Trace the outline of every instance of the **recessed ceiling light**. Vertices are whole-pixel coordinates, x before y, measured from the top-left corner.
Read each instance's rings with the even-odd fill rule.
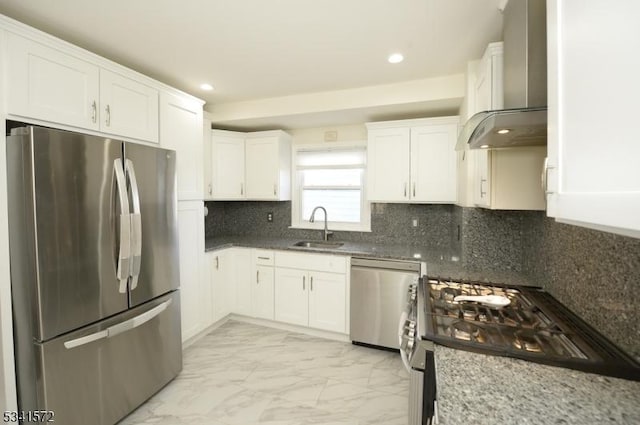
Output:
[[[484,144],[486,145],[481,145],[480,148],[485,149],[489,147],[489,145]]]
[[[213,90],[213,86],[207,83],[204,83],[200,85],[200,87],[202,90],[209,91]]]
[[[403,55],[399,53],[393,53],[395,54],[391,54],[388,58],[388,62],[394,64],[402,62],[404,59]]]
[[[510,132],[510,130],[508,129],[502,129],[497,131],[498,134],[506,134]]]

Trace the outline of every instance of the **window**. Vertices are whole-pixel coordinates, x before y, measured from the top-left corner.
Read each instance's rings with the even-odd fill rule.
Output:
[[[327,211],[330,230],[370,231],[370,212],[369,203],[365,201],[365,175],[366,153],[364,144],[359,144],[341,147],[319,148],[302,147],[297,150],[294,157],[295,171],[295,184],[293,193],[292,216],[292,227],[323,228],[324,224],[324,217],[322,211],[317,212],[315,223],[310,223],[309,219],[313,210],[317,206],[323,206]]]

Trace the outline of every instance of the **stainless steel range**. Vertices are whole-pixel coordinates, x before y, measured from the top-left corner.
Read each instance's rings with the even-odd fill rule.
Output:
[[[512,287],[496,284],[486,284],[426,277],[423,281],[424,289],[424,305],[423,338],[449,347],[484,353],[518,358],[540,363],[633,380],[640,380],[640,365],[633,359],[543,290],[535,287]],[[504,300],[507,305],[499,307],[485,305],[487,296],[491,296],[490,300]],[[486,297],[470,301],[475,297]]]

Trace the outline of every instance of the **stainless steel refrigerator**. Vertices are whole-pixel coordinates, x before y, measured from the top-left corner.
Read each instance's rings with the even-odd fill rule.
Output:
[[[176,376],[182,367],[180,317],[175,152],[106,138],[8,122],[10,134],[7,138],[7,155],[11,272],[16,366],[19,408],[26,411],[39,410],[53,411],[56,423],[68,425],[114,424],[146,400]]]

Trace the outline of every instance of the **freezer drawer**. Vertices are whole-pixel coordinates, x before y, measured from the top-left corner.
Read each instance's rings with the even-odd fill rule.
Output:
[[[68,425],[112,425],[136,408],[176,376],[182,368],[179,295],[176,291],[108,320],[35,346],[36,376],[42,377],[33,382],[32,396],[21,387],[20,410],[50,410],[55,412],[55,422]]]

